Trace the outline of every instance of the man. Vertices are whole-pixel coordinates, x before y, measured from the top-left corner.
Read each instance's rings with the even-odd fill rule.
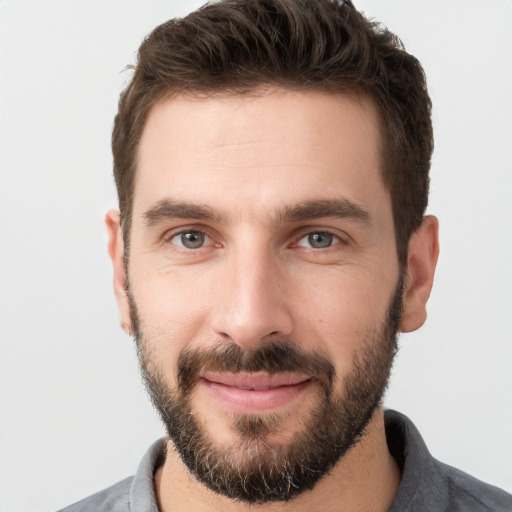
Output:
[[[181,20],[172,20],[156,29],[141,46],[133,79],[121,97],[113,134],[114,167],[120,210],[108,213],[109,250],[114,266],[114,283],[123,328],[135,337],[145,382],[169,436],[151,447],[134,476],[65,510],[248,510],[412,510],[512,510],[512,496],[432,459],[414,425],[403,415],[382,409],[382,400],[396,350],[396,333],[417,330],[424,322],[439,249],[437,219],[425,215],[433,143],[429,100],[422,68],[391,33],[365,19],[350,3],[321,0],[233,0],[208,5]]]

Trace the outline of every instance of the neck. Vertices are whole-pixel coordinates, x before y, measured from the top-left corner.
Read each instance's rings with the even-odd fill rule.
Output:
[[[400,474],[396,463],[388,451],[385,434],[383,410],[379,408],[374,415],[366,430],[366,434],[336,465],[330,473],[322,478],[312,490],[303,493],[288,502],[271,502],[266,504],[254,505],[238,502],[212,492],[190,474],[175,451],[173,445],[169,442],[167,458],[163,466],[158,469],[155,475],[155,488],[161,512],[183,511],[188,512],[246,512],[309,512],[313,510],[332,511],[349,510],[354,512],[371,510],[375,512],[386,511],[390,508],[400,482]]]

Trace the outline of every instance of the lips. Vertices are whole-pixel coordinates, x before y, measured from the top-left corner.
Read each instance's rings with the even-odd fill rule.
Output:
[[[202,376],[200,383],[209,396],[224,406],[236,412],[248,414],[259,412],[276,410],[290,404],[312,383],[309,376],[290,373],[284,373],[273,375],[262,373],[207,373]]]

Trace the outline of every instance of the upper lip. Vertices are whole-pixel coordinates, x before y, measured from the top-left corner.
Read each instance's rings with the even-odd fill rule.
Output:
[[[266,390],[280,387],[300,384],[310,379],[309,375],[290,373],[282,373],[271,375],[267,373],[237,373],[215,372],[207,372],[201,377],[206,380],[215,383],[247,390]]]

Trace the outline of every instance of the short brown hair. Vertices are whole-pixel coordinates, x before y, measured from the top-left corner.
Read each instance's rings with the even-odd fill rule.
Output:
[[[206,95],[221,92],[243,94],[268,85],[292,89],[322,91],[329,93],[355,92],[366,95],[374,101],[380,118],[383,180],[391,195],[395,227],[397,251],[401,266],[406,263],[409,238],[421,224],[428,201],[429,172],[433,143],[430,102],[423,70],[417,59],[406,52],[400,40],[385,28],[363,16],[349,0],[223,0],[206,5],[182,19],[172,19],[159,26],[145,39],[140,48],[132,80],[121,95],[112,138],[114,173],[118,193],[125,244],[128,246],[138,146],[149,112],[155,103],[166,96],[180,93]]]

